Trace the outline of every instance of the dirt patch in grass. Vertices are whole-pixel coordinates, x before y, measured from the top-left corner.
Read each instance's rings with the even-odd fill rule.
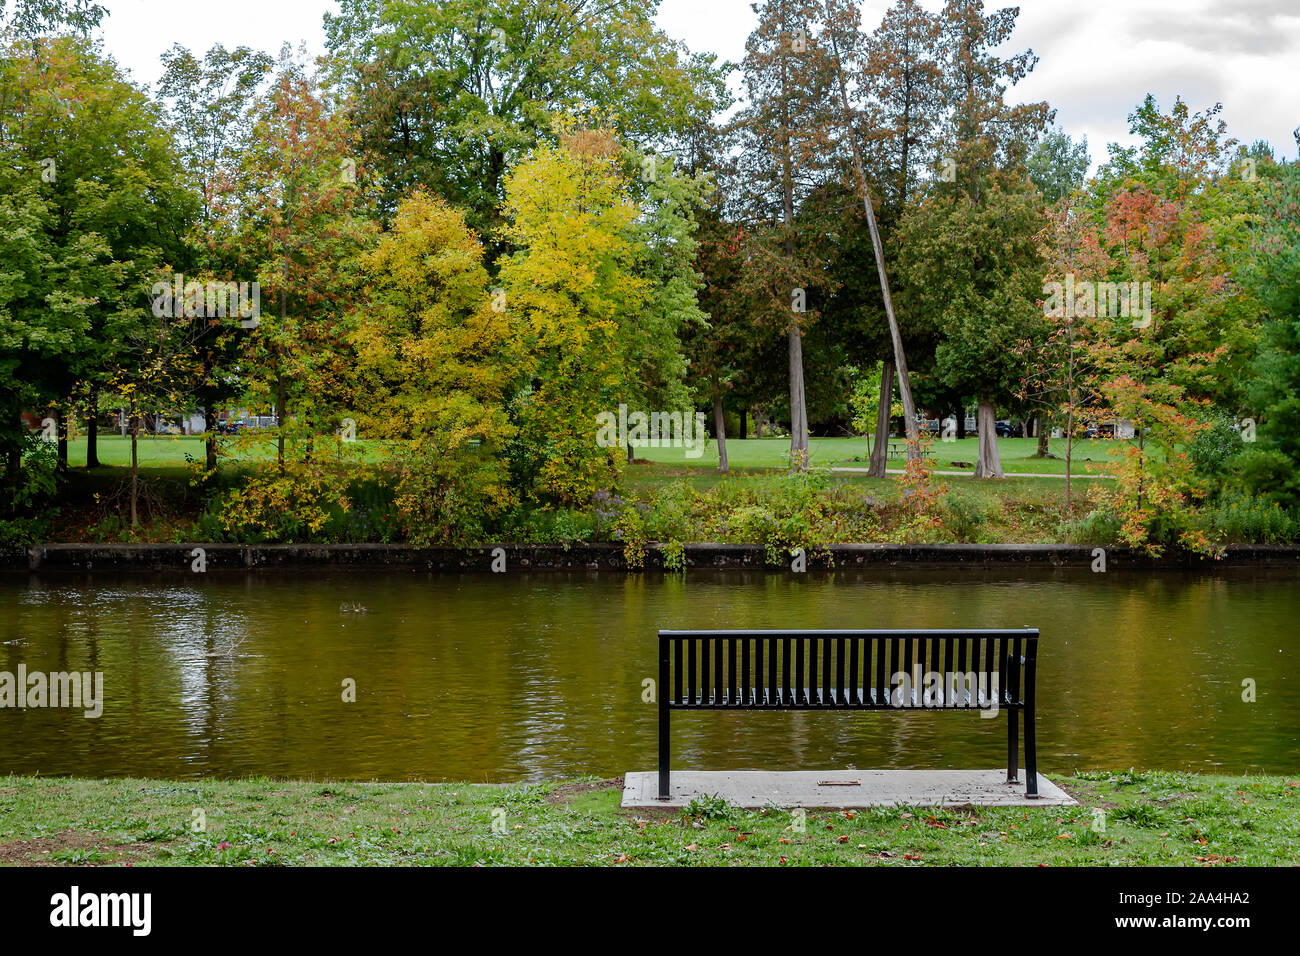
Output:
[[[1121,805],[1115,802],[1099,798],[1095,787],[1092,783],[1075,780],[1066,785],[1058,779],[1053,781],[1059,787],[1083,806],[1111,809]]]
[[[85,865],[121,864],[142,859],[139,848],[114,842],[107,835],[91,832],[64,830],[52,836],[0,843],[0,866]]]
[[[604,780],[580,783],[567,783],[556,787],[548,793],[545,798],[546,803],[553,805],[567,804],[576,796],[587,793],[616,788],[621,792],[624,787],[624,776]]]

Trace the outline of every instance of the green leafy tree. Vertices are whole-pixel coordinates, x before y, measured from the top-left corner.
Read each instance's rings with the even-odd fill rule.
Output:
[[[1090,163],[1086,136],[1076,143],[1063,129],[1050,129],[1043,134],[1026,160],[1026,165],[1031,179],[1049,204],[1065,199],[1083,186]]]
[[[253,108],[260,86],[275,63],[269,55],[243,47],[229,50],[217,43],[200,59],[179,45],[162,55],[164,70],[159,86],[159,98],[167,105],[177,152],[188,176],[190,186],[202,199],[188,242],[191,254],[183,266],[205,282],[238,280],[240,215],[244,211],[234,188],[242,155],[252,146]],[[210,322],[199,316],[191,337],[198,357],[199,384],[193,395],[205,413],[205,468],[211,473],[217,466],[217,419],[219,407],[241,393],[245,386],[235,371],[246,337],[234,323]]]
[[[666,147],[710,115],[724,93],[721,73],[708,57],[694,57],[653,25],[658,0],[636,0],[614,4],[590,0],[450,0],[434,4],[412,0],[341,0],[338,13],[325,15],[327,47],[333,55],[337,84],[353,104],[362,150],[373,156],[382,209],[389,212],[404,193],[418,183],[465,210],[470,225],[489,239],[491,257],[503,250],[497,235],[504,182],[512,165],[552,134],[548,113],[583,115],[590,124],[615,123],[626,139],[641,148]]]

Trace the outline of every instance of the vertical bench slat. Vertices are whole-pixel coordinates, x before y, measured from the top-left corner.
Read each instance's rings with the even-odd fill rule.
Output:
[[[890,641],[890,658],[888,670],[886,677],[886,694],[892,694],[893,679],[900,667],[901,655],[901,644],[899,638],[895,637]]]
[[[831,670],[833,663],[832,643],[830,637],[823,637],[822,642],[822,666],[820,703],[824,706],[833,706],[837,700],[832,696],[831,679]]]
[[[688,680],[690,703],[697,706],[700,701],[697,695],[699,686],[698,680],[697,657],[697,640],[694,636],[687,639],[688,649]]]
[[[945,692],[943,688],[943,683],[944,679],[941,652],[941,643],[940,639],[937,635],[931,638],[931,642],[929,658],[931,662],[931,668],[939,673],[939,695],[936,705],[940,707],[945,699]]]
[[[953,637],[950,635],[944,638],[944,707],[953,708],[958,705],[954,695],[957,682],[957,659],[952,655],[957,652],[953,645]]]
[[[779,695],[776,688],[776,637],[768,637],[767,642],[767,698],[768,704],[776,704]]]
[[[675,637],[672,642],[673,648],[673,684],[672,701],[677,704],[683,703],[683,665],[684,639]],[[660,688],[660,693],[664,692],[665,688]]]
[[[904,638],[904,664],[901,672],[907,676],[907,680],[903,683],[903,687],[908,691],[902,704],[908,707],[915,706],[916,687],[912,686],[913,666],[913,639],[910,635]]]
[[[710,675],[711,659],[711,648],[708,638],[701,638],[700,649],[700,697],[699,706],[708,706],[711,690],[711,679]]]
[[[836,704],[841,707],[847,705],[848,701],[845,685],[846,642],[844,638],[836,638]]]
[[[1008,638],[1002,637],[997,639],[999,648],[998,657],[998,676],[999,680],[997,698],[1001,706],[1009,701],[1008,692]]]
[[[985,695],[984,706],[988,706],[994,698],[994,676],[996,672],[996,638],[990,637],[984,637],[984,665],[985,677],[984,681]]]
[[[913,690],[916,698],[915,704],[922,707],[925,703],[925,696],[927,665],[927,640],[922,636],[917,642],[917,656],[915,673],[920,678]]]
[[[714,706],[719,709],[723,704],[723,689],[727,683],[727,675],[723,670],[723,643],[715,637],[714,642]]]
[[[782,692],[781,703],[787,705],[792,702],[791,675],[791,661],[792,655],[791,638],[782,638]]]
[[[968,672],[967,657],[967,637],[963,635],[957,638],[958,652],[957,668],[956,673],[963,676]],[[967,699],[964,691],[965,686],[963,681],[959,685],[958,696],[954,706],[961,707],[967,706]]]
[[[727,690],[727,702],[733,706],[740,706],[740,673],[736,669],[736,656],[738,640],[734,637],[727,637],[727,671],[731,678],[731,683]]]
[[[809,642],[801,638],[794,640],[796,654],[795,663],[795,686],[794,690],[796,702],[805,706],[809,705],[808,694],[806,684],[804,667],[805,663],[805,646]],[[815,649],[813,655],[815,664]]]
[[[755,702],[757,680],[751,679],[751,640],[748,636],[741,640],[741,662],[740,697],[740,704],[744,706],[753,706]]]
[[[885,662],[885,652],[886,646],[884,640],[872,640],[868,644],[873,654],[874,662],[875,683],[873,690],[873,705],[878,706],[884,706]]]
[[[849,685],[852,702],[857,706],[861,706],[863,702],[862,697],[865,681],[859,682],[860,638],[854,637],[849,640],[850,653],[849,668]]]

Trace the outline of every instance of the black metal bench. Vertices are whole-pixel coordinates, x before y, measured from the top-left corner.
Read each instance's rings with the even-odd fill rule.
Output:
[[[1018,782],[1018,715],[1023,715],[1027,798],[1038,797],[1034,721],[1035,682],[1038,629],[968,630],[740,630],[659,632],[659,734],[658,787],[661,800],[670,795],[670,715],[673,710],[859,710],[904,711],[917,709],[967,711],[996,707],[1007,710],[1007,781]],[[928,672],[942,676],[938,692],[923,679]]]

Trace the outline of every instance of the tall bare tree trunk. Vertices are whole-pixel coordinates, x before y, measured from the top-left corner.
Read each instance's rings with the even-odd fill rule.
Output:
[[[790,437],[790,455],[792,467],[797,471],[804,471],[808,464],[808,436],[801,332],[796,318],[792,317],[788,332],[789,378],[791,424]],[[794,214],[794,165],[790,147],[791,123],[788,111],[786,45],[781,45],[781,94],[782,113],[780,134],[782,171],[782,206],[786,256],[793,264],[794,256],[793,222]]]
[[[883,364],[875,434],[875,444],[871,451],[870,461],[868,473],[870,477],[882,478],[886,477],[888,453],[889,423],[893,397],[892,391],[894,378],[894,367],[891,361],[885,360]]]
[[[978,455],[975,473],[975,477],[1004,477],[997,443],[995,409],[991,403],[983,400],[978,403],[977,416],[978,442]]]
[[[278,344],[276,348],[277,364],[277,387],[276,410],[278,438],[277,443],[277,456],[280,473],[285,474],[285,440],[284,435],[285,411],[285,385],[282,371],[283,361]],[[287,251],[283,260],[279,315],[281,328],[283,330],[287,316],[287,289],[289,269],[289,261]]]
[[[729,464],[727,452],[725,423],[723,403],[720,392],[715,392],[713,403],[716,436],[718,445],[719,460],[718,471],[723,474],[729,473]]]
[[[1074,396],[1073,389],[1071,389],[1070,406],[1067,413],[1067,421],[1065,437],[1066,443],[1066,466],[1065,501],[1067,518],[1071,501],[1072,454],[1074,442],[1073,426],[1074,420]]]
[[[56,469],[59,474],[66,474],[68,470],[68,413],[62,409],[57,409],[55,413],[56,419]]]
[[[216,408],[209,402],[205,409],[205,467],[208,472],[216,471],[217,466],[217,429],[218,425]]]
[[[98,393],[96,389],[92,389],[89,393],[87,419],[87,436],[86,469],[100,467],[97,451],[98,423],[97,417],[98,405]]]
[[[130,432],[131,438],[131,480],[130,503],[130,522],[133,529],[138,526],[138,449],[139,417],[135,400],[133,397],[131,404]]]
[[[789,373],[789,382],[791,417],[790,453],[792,467],[797,471],[805,470],[809,462],[808,441],[802,354],[802,334],[796,325],[792,325],[788,331]]]
[[[905,429],[908,441],[908,458],[920,456],[919,435],[916,414],[910,387],[910,377],[901,339],[901,334],[894,310],[886,270],[882,244],[866,179],[861,155],[853,131],[853,127],[837,42],[833,35],[831,39],[842,110],[845,135],[851,146],[856,180],[860,191],[872,241],[884,306],[890,330],[896,368],[898,373],[900,397],[904,411]]]

